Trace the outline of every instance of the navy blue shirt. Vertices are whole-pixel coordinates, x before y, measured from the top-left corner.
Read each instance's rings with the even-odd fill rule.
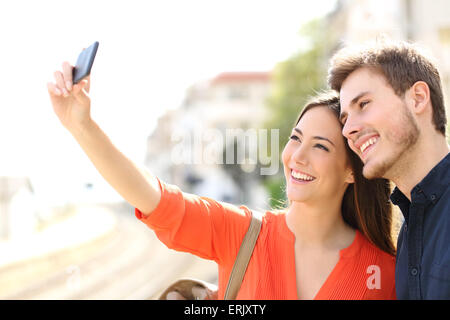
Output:
[[[411,201],[396,187],[391,196],[391,201],[400,207],[405,219],[398,238],[395,277],[397,299],[450,299],[450,153],[437,164],[420,183],[411,190]]]

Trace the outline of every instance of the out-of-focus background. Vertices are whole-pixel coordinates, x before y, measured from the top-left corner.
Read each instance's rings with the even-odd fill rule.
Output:
[[[0,55],[0,299],[154,299],[169,282],[181,277],[194,277],[213,282],[217,282],[217,267],[213,262],[170,250],[160,243],[153,233],[134,217],[134,210],[99,175],[70,134],[61,126],[50,105],[46,84],[65,59],[74,64],[80,51],[96,40],[100,43],[91,78],[92,115],[120,150],[135,162],[143,165],[165,182],[177,185],[184,191],[251,208],[266,209],[282,206],[285,197],[282,164],[277,162],[277,170],[268,175],[261,175],[261,169],[271,164],[248,160],[222,164],[206,163],[196,156],[205,151],[198,146],[210,148],[205,132],[225,133],[228,129],[279,129],[279,140],[266,151],[278,160],[294,121],[309,95],[326,87],[326,74],[329,57],[343,45],[371,40],[383,33],[392,38],[418,42],[435,57],[441,73],[447,105],[450,94],[450,2],[445,0],[345,0],[209,1],[205,0],[167,1],[18,1],[0,3],[0,24],[2,44]],[[219,156],[228,146],[236,151],[238,142],[233,140],[219,144]]]

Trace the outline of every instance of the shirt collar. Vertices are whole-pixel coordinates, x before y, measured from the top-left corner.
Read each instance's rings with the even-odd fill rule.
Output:
[[[410,202],[408,198],[402,193],[398,187],[395,187],[394,190],[391,195],[390,198],[393,204],[398,206],[400,209],[407,223],[408,223],[409,210]]]
[[[450,182],[450,152],[425,176],[423,180],[412,189],[411,195],[413,202],[415,201],[414,196],[422,192],[426,199],[434,204],[436,203],[449,186]]]
[[[423,203],[430,202],[434,205],[436,203],[449,186],[450,182],[450,153],[448,153],[415,187],[411,190],[411,198],[413,203]],[[391,201],[396,205],[399,206],[404,215],[408,213],[411,202],[409,200],[396,186],[390,197]]]

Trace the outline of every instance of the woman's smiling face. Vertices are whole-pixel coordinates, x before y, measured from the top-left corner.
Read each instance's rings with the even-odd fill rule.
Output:
[[[342,128],[338,119],[327,106],[317,106],[306,111],[292,132],[290,138],[285,147],[282,154],[282,159],[286,181],[286,191],[289,201],[308,202],[322,202],[336,198],[341,200],[349,183],[353,183],[353,177],[346,152],[345,141],[342,135]]]

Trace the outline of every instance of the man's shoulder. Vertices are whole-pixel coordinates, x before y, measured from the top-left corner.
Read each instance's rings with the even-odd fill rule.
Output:
[[[439,198],[439,199],[434,200],[436,201],[435,205],[437,205],[435,209],[441,211],[445,213],[449,213],[449,214],[443,215],[443,217],[442,218],[450,220],[450,187],[450,181],[447,181],[447,185],[443,187],[442,192],[442,193]],[[430,200],[433,201],[433,199]],[[433,210],[433,205],[432,208]]]

